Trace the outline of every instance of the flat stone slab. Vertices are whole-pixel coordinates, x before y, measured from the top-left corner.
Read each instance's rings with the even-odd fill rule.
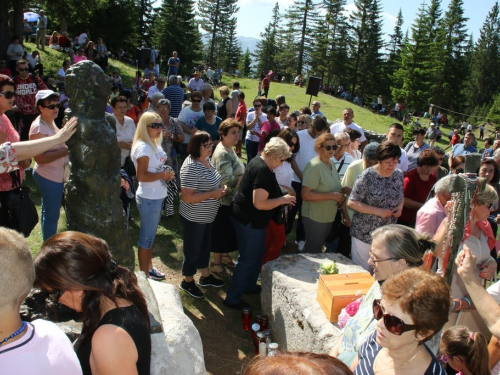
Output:
[[[153,291],[144,272],[135,272],[138,281],[138,285],[145,297],[147,304],[149,316],[150,328],[150,332],[151,334],[163,332],[161,321],[161,317],[154,292]]]
[[[304,254],[286,255],[264,265],[261,274],[261,282],[262,286],[261,301],[263,314],[268,315],[272,332],[273,341],[279,344],[280,350],[303,351],[329,354],[341,334],[340,330],[337,325],[329,322],[317,301],[317,293],[320,263],[336,260],[340,274],[366,272],[363,268],[355,264],[349,259],[339,254],[323,254]]]

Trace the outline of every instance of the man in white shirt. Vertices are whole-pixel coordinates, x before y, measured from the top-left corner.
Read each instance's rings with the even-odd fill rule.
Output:
[[[200,73],[199,71],[195,71],[194,73],[194,77],[190,79],[189,83],[188,84],[188,88],[190,91],[191,92],[197,91],[201,91],[201,88],[204,82],[203,81],[200,77]]]
[[[299,212],[298,222],[296,229],[296,241],[299,251],[302,251],[305,245],[305,232],[302,222],[301,213],[302,197],[301,199],[302,181],[302,173],[305,167],[310,160],[317,156],[314,146],[317,138],[320,135],[327,132],[328,128],[328,124],[323,116],[318,116],[313,121],[311,126],[307,129],[302,130],[297,133],[299,139],[300,149],[292,160],[292,168],[294,172],[292,180],[292,186],[295,190],[297,199],[296,204],[289,210],[287,223],[286,224],[286,232],[287,234],[291,232],[293,224],[297,211]]]
[[[401,152],[401,156],[398,163],[397,168],[401,170],[405,176],[408,169],[408,157],[405,150],[401,146],[403,142],[404,134],[404,128],[401,124],[397,123],[393,123],[386,134],[387,140],[396,144],[400,146]]]
[[[86,44],[88,40],[88,36],[87,33],[89,32],[83,32],[79,35],[78,39],[78,43],[79,47],[84,47]]]
[[[346,171],[348,167],[353,161],[353,157],[346,151],[350,144],[350,137],[348,133],[343,131],[335,133],[336,146],[337,148],[334,153],[331,159],[335,164],[336,168],[342,182],[342,180]]]
[[[0,374],[58,374],[81,375],[82,371],[78,359],[70,341],[62,331],[52,322],[39,319],[35,320],[30,323],[22,321],[20,315],[21,304],[31,291],[35,276],[31,252],[28,244],[22,235],[12,230],[5,228],[0,228],[0,269],[0,325],[1,339],[6,338],[0,346]]]
[[[46,16],[44,10],[40,10],[39,13],[39,17],[37,22],[36,39],[36,48],[44,50],[45,44],[45,36],[46,34],[48,21]]]
[[[155,93],[159,92],[161,93],[165,87],[166,81],[165,77],[161,76],[157,78],[157,83],[155,86],[151,86],[148,90],[148,100],[150,103],[150,109],[152,106],[152,98]]]
[[[26,59],[28,62],[30,72],[33,73],[37,70],[38,70],[38,76],[43,76],[43,65],[40,61],[40,57],[39,52],[35,50],[31,53],[27,53],[26,55]]]
[[[354,112],[352,108],[345,108],[343,111],[343,122],[334,123],[330,128],[330,133],[335,134],[338,132],[343,131],[347,128],[355,129],[361,133],[361,139],[360,137],[361,145],[361,153],[368,142],[364,134],[363,129],[352,121],[354,117]]]

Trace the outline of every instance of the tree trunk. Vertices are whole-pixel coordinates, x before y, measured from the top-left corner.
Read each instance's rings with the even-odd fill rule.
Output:
[[[8,14],[9,5],[7,1],[0,1],[0,58],[4,59],[6,51],[8,46],[11,42],[9,33],[8,24],[9,12]]]
[[[300,75],[302,71],[303,61],[304,49],[307,20],[308,9],[309,1],[311,0],[306,0],[305,9],[302,26],[301,37],[299,48],[299,52],[297,70],[296,75]]]
[[[14,10],[13,15],[13,35],[15,35],[19,36],[20,40],[21,44],[23,40],[23,32],[24,24],[23,26],[24,12],[23,5],[24,5],[23,1],[12,1]]]

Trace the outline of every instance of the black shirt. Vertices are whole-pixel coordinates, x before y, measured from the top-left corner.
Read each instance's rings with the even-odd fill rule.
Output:
[[[267,210],[260,210],[256,209],[253,203],[253,191],[257,189],[265,189],[269,194],[268,199],[280,198],[283,195],[277,181],[274,173],[267,165],[262,158],[258,156],[251,160],[246,169],[242,178],[238,191],[233,199],[232,210],[234,218],[244,224],[252,223],[252,228],[260,229],[265,228],[273,215],[275,209]]]
[[[150,375],[151,345],[151,339],[149,331],[140,312],[136,306],[132,305],[127,307],[117,308],[111,310],[106,313],[98,324],[98,328],[103,325],[110,324],[115,325],[123,329],[130,335],[134,342],[138,352],[137,370],[139,375]],[[90,361],[91,345],[92,337],[89,338],[77,351],[77,355],[79,359],[82,369],[84,375],[91,375]]]

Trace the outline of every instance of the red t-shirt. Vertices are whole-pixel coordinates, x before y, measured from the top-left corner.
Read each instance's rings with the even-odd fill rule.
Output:
[[[247,108],[245,102],[239,102],[236,113],[235,114],[235,120],[239,122],[244,126],[246,118]]]
[[[18,75],[15,80],[16,85],[15,96],[15,102],[17,106],[21,109],[21,113],[25,115],[36,114],[36,93],[40,90],[46,90],[47,87],[41,78],[38,77],[31,74],[24,80]],[[35,78],[37,83],[35,83]]]
[[[134,122],[137,127],[138,120],[138,116],[143,112],[137,106],[133,105],[132,106],[131,108],[127,110],[126,115],[127,116],[133,119]]]
[[[437,178],[435,174],[431,174],[427,181],[423,181],[418,174],[417,167],[407,173],[406,177],[404,179],[404,197],[409,198],[413,200],[421,203],[425,203],[428,195],[433,186],[437,182]],[[404,206],[400,219],[406,223],[415,224],[418,208],[411,209]]]
[[[275,121],[272,122],[274,123],[269,123],[269,121],[266,121],[262,124],[260,138],[258,149],[259,152],[264,148],[265,144],[265,139],[268,134],[272,131],[275,130],[280,129],[280,128],[279,124]],[[265,132],[267,134],[262,134]]]
[[[263,86],[265,88],[269,88],[270,86],[270,82],[267,76],[262,80]]]
[[[452,145],[456,145],[456,144],[460,143],[460,136],[457,134],[453,134],[451,142]]]
[[[11,70],[8,68],[2,68],[4,69],[0,69],[0,74],[6,75],[10,77],[12,76]]]

